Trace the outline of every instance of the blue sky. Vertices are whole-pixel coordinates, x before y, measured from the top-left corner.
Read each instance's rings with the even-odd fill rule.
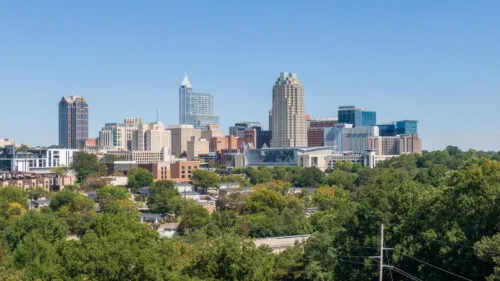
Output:
[[[267,113],[272,101],[272,86],[281,71],[296,72],[306,89],[306,111],[313,117],[335,117],[339,105],[355,105],[377,111],[378,120],[417,119],[425,149],[439,149],[451,144],[465,148],[500,150],[500,55],[500,1],[494,1],[181,1],[96,1],[0,1],[0,137],[12,137],[20,142],[41,145],[57,143],[57,103],[63,95],[83,95],[89,102],[91,136],[97,136],[99,128],[106,122],[117,122],[128,116],[144,117],[147,121],[155,121],[158,108],[161,121],[168,125],[178,123],[178,87],[186,71],[195,91],[213,93],[215,102],[215,110],[225,131],[232,123],[245,120],[260,121],[267,127]]]

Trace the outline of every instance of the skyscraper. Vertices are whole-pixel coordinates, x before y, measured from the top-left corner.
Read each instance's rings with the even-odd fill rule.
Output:
[[[356,127],[369,126],[376,126],[376,111],[369,111],[364,108],[358,108],[354,106],[340,106],[338,112],[338,122],[345,124],[352,124]]]
[[[205,93],[197,93],[192,90],[192,86],[189,81],[186,74],[179,89],[179,123],[182,125],[193,125],[197,129],[204,130],[208,124],[219,124],[219,118],[213,115],[213,98],[211,94]]]
[[[62,98],[59,104],[59,148],[69,148],[76,149],[84,147],[85,142],[88,138],[88,105],[85,99],[80,96],[67,96]]]
[[[307,147],[307,129],[305,109],[305,105],[304,88],[295,73],[282,72],[276,82],[273,88],[272,121],[272,132],[271,147]]]

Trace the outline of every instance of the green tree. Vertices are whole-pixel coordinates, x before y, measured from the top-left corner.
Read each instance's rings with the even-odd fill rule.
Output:
[[[202,189],[205,190],[209,188],[216,188],[220,187],[221,178],[215,173],[210,171],[198,169],[193,172],[191,179],[193,180],[193,184],[197,187]]]
[[[357,174],[343,171],[341,170],[335,170],[329,174],[328,175],[325,181],[329,184],[327,185],[333,186],[333,185],[345,188],[351,189],[357,186],[356,185],[355,183],[357,178]]]
[[[264,166],[260,166],[256,168],[250,168],[248,176],[250,177],[250,182],[255,185],[255,184],[259,184],[269,182],[273,180],[273,174],[272,174],[270,169]]]
[[[103,186],[105,187],[99,189],[96,191],[99,201],[102,202],[108,200],[123,200],[127,198],[127,196],[128,198],[127,191],[124,187],[118,186]]]
[[[299,177],[295,180],[295,184],[298,186],[303,187],[316,187],[324,183],[325,181],[326,176],[325,175],[321,170],[316,167],[308,167],[300,170],[300,172]]]
[[[138,210],[137,209],[136,205],[129,200],[127,199],[116,199],[112,200],[107,200],[102,203],[101,202],[100,208],[101,206],[101,211],[105,213],[112,214],[122,215],[138,221],[140,216],[140,214]]]
[[[162,180],[154,183],[150,190],[150,194],[148,198],[148,204],[149,208],[156,212],[164,214],[170,213],[179,214],[182,208],[183,201],[180,195],[174,187],[174,183],[171,181]]]
[[[81,181],[85,180],[89,175],[93,175],[102,176],[106,175],[107,167],[103,163],[98,160],[96,155],[82,151],[77,151],[73,157],[72,169],[76,171],[78,179]]]
[[[281,194],[273,190],[270,190],[266,188],[261,189],[256,191],[250,194],[246,200],[246,211],[252,213],[265,212],[272,209],[276,209],[280,212],[284,207],[285,203],[283,199]]]
[[[46,213],[30,211],[7,228],[4,233],[5,237],[5,241],[11,251],[15,250],[28,234],[36,234],[44,240],[53,243],[58,241],[61,239],[66,238],[68,228],[65,222],[59,219],[52,213]]]
[[[479,241],[475,245],[477,252],[477,256],[482,260],[490,264],[494,267],[492,271],[494,272],[485,279],[488,281],[500,280],[500,233],[496,233],[493,237],[484,237]]]
[[[210,223],[210,215],[206,209],[198,205],[192,200],[185,201],[185,206],[183,206],[183,215],[180,223],[178,227],[177,232],[181,235],[185,235],[184,228],[186,227],[189,232],[195,231],[200,229],[204,227]]]
[[[260,281],[273,280],[273,256],[268,249],[263,247],[257,248],[251,240],[243,240],[233,235],[225,235],[221,237],[215,238],[208,243],[201,249],[201,253],[191,262],[186,267],[183,272],[192,277],[196,277],[202,280],[217,280],[240,281]]]
[[[152,184],[154,179],[154,175],[149,171],[143,168],[133,168],[129,170],[128,179],[128,184],[127,186],[133,190],[135,193],[139,188],[144,187],[148,187]]]
[[[29,145],[23,144],[18,148],[17,147],[16,152],[27,152],[27,150],[31,147],[27,146]]]
[[[46,197],[49,193],[45,189],[39,188],[34,188],[36,189],[32,189],[28,190],[28,193],[29,199],[36,200],[42,197]]]
[[[53,211],[57,211],[63,206],[68,206],[72,204],[73,200],[77,195],[78,194],[69,190],[64,190],[61,192],[55,193],[50,203],[50,207]]]

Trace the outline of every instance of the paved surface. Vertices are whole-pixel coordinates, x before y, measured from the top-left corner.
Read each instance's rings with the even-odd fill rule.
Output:
[[[296,242],[301,243],[302,243],[308,240],[311,236],[310,234],[306,235],[288,236],[273,237],[259,238],[255,239],[255,244],[257,247],[262,245],[266,245],[270,247],[273,251],[274,253],[278,253],[284,250],[285,249],[290,248],[294,246]]]

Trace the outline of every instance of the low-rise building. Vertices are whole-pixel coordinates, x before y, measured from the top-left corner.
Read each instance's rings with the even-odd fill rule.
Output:
[[[14,171],[19,172],[45,172],[50,173],[53,168],[60,167],[70,167],[73,161],[73,156],[79,150],[75,149],[59,149],[33,148],[29,149],[25,152],[16,152],[14,147],[12,150],[4,149],[5,153],[0,154],[0,170]]]
[[[376,155],[399,155],[403,154],[412,153],[422,154],[422,143],[417,134],[411,135],[384,136],[371,137],[368,139],[369,143],[369,148],[375,150]]]
[[[167,223],[163,224],[160,224],[160,225],[157,230],[159,234],[160,238],[172,238],[175,234],[179,225],[179,223]]]
[[[14,186],[28,190],[36,189],[53,190],[59,190],[63,189],[65,185],[74,185],[76,182],[76,177],[74,173],[69,173],[64,176],[58,176],[54,174],[25,173],[24,173],[0,172],[0,188],[8,186]]]
[[[195,170],[199,169],[200,165],[200,161],[179,161],[170,165],[170,172],[171,178],[172,180],[183,181],[190,181],[192,174]]]

